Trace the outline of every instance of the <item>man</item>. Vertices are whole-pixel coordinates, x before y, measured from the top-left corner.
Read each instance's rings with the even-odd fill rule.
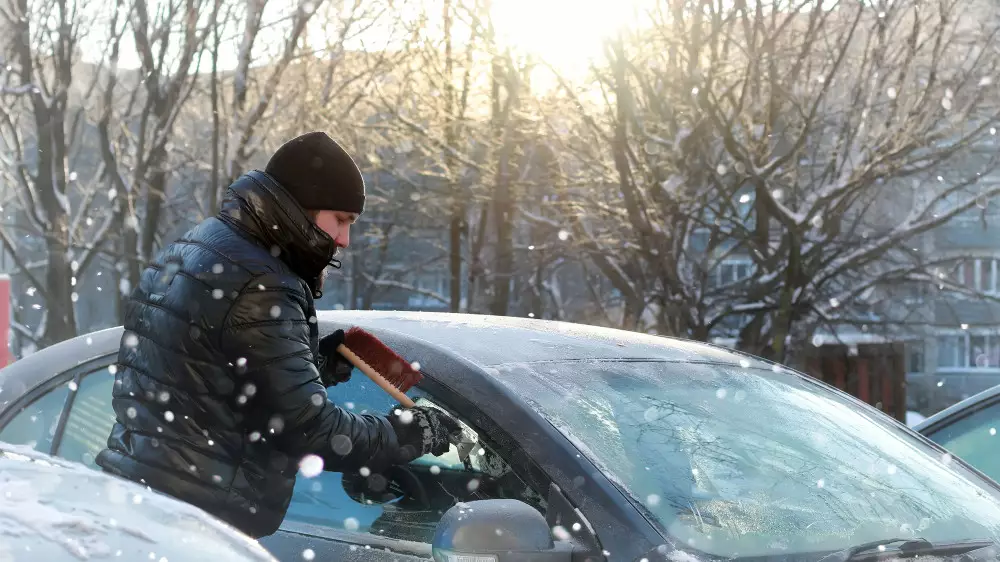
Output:
[[[318,357],[317,349],[335,349],[344,332],[338,331],[320,347],[314,299],[321,296],[324,272],[340,248],[348,247],[350,227],[364,210],[365,188],[361,173],[349,155],[325,133],[313,132],[287,142],[272,156],[264,172],[251,171],[231,184],[218,214],[202,222],[164,250],[145,271],[127,303],[113,397],[117,421],[97,462],[105,471],[136,481],[204,509],[253,537],[269,535],[278,528],[288,507],[300,460],[312,454],[320,458],[326,470],[373,472],[429,454],[440,455],[448,451],[449,435],[459,430],[457,423],[433,408],[395,409],[384,417],[350,413],[328,400],[326,387],[349,380],[351,366],[338,354]]]

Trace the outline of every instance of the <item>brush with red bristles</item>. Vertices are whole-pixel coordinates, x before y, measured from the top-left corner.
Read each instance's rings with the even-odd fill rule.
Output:
[[[423,375],[402,357],[370,333],[358,327],[353,327],[345,332],[344,342],[336,348],[339,353],[406,408],[414,408],[414,402],[405,393],[422,379]]]

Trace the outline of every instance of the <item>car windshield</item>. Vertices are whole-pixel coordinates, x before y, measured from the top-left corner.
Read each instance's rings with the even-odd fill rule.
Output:
[[[995,488],[881,413],[800,375],[766,363],[744,360],[733,366],[710,362],[616,361],[607,360],[504,364],[497,378],[539,411],[636,502],[666,536],[707,554],[725,557],[761,556],[838,550],[867,541],[920,536],[932,542],[1000,538],[1000,498]]]

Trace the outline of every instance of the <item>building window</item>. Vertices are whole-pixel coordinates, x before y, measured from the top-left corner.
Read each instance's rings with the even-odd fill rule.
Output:
[[[946,369],[993,369],[1000,368],[1000,336],[993,334],[963,333],[963,334],[940,336],[938,340],[938,367]]]
[[[922,302],[928,295],[928,284],[921,282],[909,283],[904,287],[906,294],[906,299],[917,302]]]
[[[971,290],[987,294],[996,294],[998,290],[998,260],[993,258],[984,258],[980,259],[969,259],[958,262],[951,276],[956,283]]]
[[[907,373],[924,373],[925,351],[923,341],[915,341],[906,343],[907,355]]]
[[[706,252],[711,236],[711,232],[708,228],[698,227],[693,230],[690,235],[688,241],[688,248],[692,251],[698,253]]]
[[[715,279],[717,286],[724,286],[750,277],[753,267],[753,263],[748,259],[725,259],[717,266],[716,271]]]

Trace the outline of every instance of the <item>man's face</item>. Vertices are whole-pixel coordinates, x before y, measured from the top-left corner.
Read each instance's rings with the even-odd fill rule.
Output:
[[[333,239],[338,248],[347,248],[350,241],[350,228],[357,221],[358,214],[339,211],[322,210],[317,212],[316,217],[316,225]]]

